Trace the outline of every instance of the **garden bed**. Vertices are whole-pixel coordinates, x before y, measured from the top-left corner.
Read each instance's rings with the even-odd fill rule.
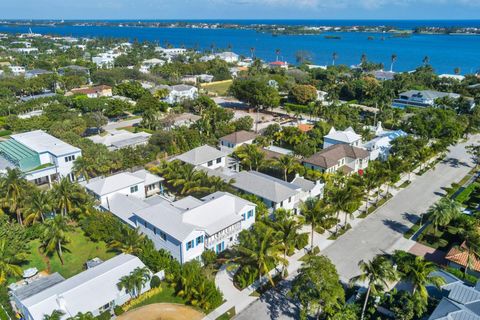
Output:
[[[144,306],[129,311],[117,317],[118,320],[198,320],[202,319],[205,315],[201,312],[191,307],[184,305],[180,304],[168,303],[155,303],[148,305]]]

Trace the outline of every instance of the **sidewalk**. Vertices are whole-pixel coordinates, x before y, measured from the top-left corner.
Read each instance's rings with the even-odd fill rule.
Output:
[[[259,298],[251,295],[256,289],[267,282],[265,276],[260,283],[257,281],[250,286],[242,290],[237,289],[233,284],[233,271],[228,271],[226,266],[222,266],[216,276],[215,281],[217,285],[224,295],[225,302],[220,306],[205,317],[204,320],[214,320],[235,306],[235,313],[238,314]],[[308,246],[296,252],[291,256],[287,258],[289,264],[287,268],[288,274],[287,279],[292,279],[296,274],[302,263],[300,259],[307,253],[311,246],[310,242]],[[313,246],[317,246],[322,252],[337,240],[329,240],[330,235],[334,233],[337,226],[335,226],[321,234],[314,232],[313,242]],[[352,229],[356,228],[364,219],[357,217],[365,211],[366,204],[364,202],[358,210],[353,213],[353,218],[348,220]],[[400,179],[395,185],[388,188],[392,198],[401,191],[398,187],[408,180],[409,174],[403,174]],[[411,240],[401,239],[395,245],[395,247],[404,249],[407,251],[412,247],[415,242]],[[420,170],[418,166],[410,175],[410,181],[413,182],[418,176],[414,173]],[[380,190],[381,195],[380,199],[386,196],[387,187],[383,186]],[[281,268],[277,267],[269,272],[273,276],[280,272]],[[376,197],[369,199],[369,209],[376,203]],[[310,227],[305,226],[302,232],[311,232]],[[375,214],[376,211],[388,202],[391,198],[377,208],[371,214]],[[344,223],[344,217],[340,216],[340,226]],[[428,160],[428,164],[435,160],[435,158]]]

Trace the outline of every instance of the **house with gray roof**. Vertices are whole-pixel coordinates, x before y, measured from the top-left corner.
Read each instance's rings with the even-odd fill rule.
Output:
[[[469,286],[456,277],[442,270],[437,271],[433,274],[441,277],[445,280],[445,284],[441,288],[441,298],[440,302],[427,320],[480,320],[480,282],[477,282],[476,286]],[[433,290],[433,287],[428,289]]]
[[[356,147],[361,147],[362,139],[361,135],[357,134],[352,127],[350,127],[344,130],[336,130],[333,126],[327,135],[324,136],[324,141],[323,148],[325,149],[333,145],[338,144],[345,144]]]
[[[172,104],[178,103],[187,100],[193,100],[197,98],[198,96],[198,89],[195,87],[190,85],[180,84],[181,85],[167,86],[160,87],[166,89],[170,92],[169,93],[165,99],[164,99],[167,103]]]
[[[252,144],[254,140],[258,137],[258,134],[249,131],[241,130],[222,137],[219,140],[219,144],[221,149],[228,151],[233,151],[233,149],[237,148],[245,144]]]
[[[452,99],[458,99],[462,95],[454,93],[442,92],[431,90],[410,90],[405,92],[400,93],[398,98],[393,100],[393,106],[398,108],[413,107],[430,107],[435,105],[435,101],[441,98],[448,97]],[[474,106],[473,98],[471,101],[472,107]]]
[[[111,312],[115,306],[119,306],[131,299],[130,294],[123,289],[119,289],[117,284],[122,277],[128,275],[137,268],[142,268],[146,266],[136,257],[129,254],[121,254],[115,257],[86,270],[68,279],[64,279],[56,273],[44,279],[40,278],[18,289],[11,291],[11,299],[17,312],[19,312],[24,320],[43,320],[46,315],[50,315],[55,309],[63,312],[62,320],[73,317],[80,313],[91,312],[95,317],[105,312]],[[141,294],[151,288],[148,281],[141,289]]]
[[[222,151],[208,145],[204,145],[199,147],[195,148],[180,155],[174,157],[172,160],[179,160],[185,163],[192,164],[190,165],[204,167],[212,169],[223,168],[227,166],[227,156],[229,152]]]
[[[176,201],[170,201],[161,197],[156,197],[145,200],[146,206],[133,211],[134,219],[137,228],[154,242],[156,248],[169,251],[172,257],[183,263],[193,260],[200,260],[202,253],[206,250],[212,250],[218,253],[228,249],[237,242],[239,233],[243,230],[250,228],[255,221],[255,204],[226,192],[216,192],[201,199],[194,198],[190,196]]]
[[[228,177],[228,179],[233,179],[233,187],[248,194],[252,194],[260,198],[267,206],[272,211],[281,208],[298,212],[300,203],[310,197],[321,197],[323,193],[324,185],[318,181],[314,182],[308,180],[297,176],[291,183],[256,171],[242,171],[238,173]]]
[[[99,135],[94,135],[87,138],[95,143],[96,143],[105,145],[110,151],[131,147],[135,147],[148,144],[151,134],[143,131],[139,132],[132,132],[125,130],[107,130],[105,134]]]

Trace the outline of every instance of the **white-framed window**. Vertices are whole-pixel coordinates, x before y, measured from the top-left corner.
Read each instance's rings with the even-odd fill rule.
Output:
[[[221,158],[217,158],[216,161],[217,165],[219,163],[221,163]]]
[[[213,165],[213,161],[208,161],[207,166],[209,167]]]
[[[255,211],[252,210],[248,211],[247,216],[247,218],[250,218],[254,216],[254,212]]]
[[[196,245],[198,245],[204,243],[204,237],[203,235],[196,238]]]
[[[67,156],[64,158],[65,162],[70,162],[75,160],[75,155],[69,155],[71,156]]]
[[[194,248],[194,240],[190,240],[192,241],[188,241],[186,244],[186,249],[187,251]]]
[[[138,185],[137,185],[130,187],[130,193],[134,193],[138,191]]]

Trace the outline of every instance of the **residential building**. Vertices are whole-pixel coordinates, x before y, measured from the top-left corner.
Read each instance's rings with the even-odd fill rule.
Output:
[[[224,151],[230,151],[241,146],[245,144],[252,144],[254,140],[258,137],[258,134],[249,131],[241,130],[222,137],[219,140],[219,144],[221,149],[227,149]]]
[[[98,177],[81,183],[92,196],[99,201],[99,204],[102,209],[111,212],[124,222],[131,226],[135,225],[132,212],[125,211],[132,204],[136,204],[140,203],[140,207],[145,207],[140,201],[163,192],[163,187],[162,182],[164,179],[156,175],[150,173],[144,169],[132,172],[124,172],[106,177]]]
[[[34,78],[38,76],[49,74],[52,74],[53,72],[41,69],[32,69],[34,70],[29,70],[25,71],[25,78],[29,79],[30,78]]]
[[[56,94],[52,92],[47,92],[49,91],[39,94],[26,96],[23,96],[19,98],[21,101],[26,102],[32,100],[44,98],[48,98],[56,96]],[[18,117],[21,118],[21,116]]]
[[[475,275],[476,277],[480,277],[480,259],[475,254],[470,252],[470,257],[469,252],[465,242],[463,242],[459,248],[453,246],[447,254],[446,253],[445,259],[448,263],[449,266],[463,271],[468,267],[468,273]]]
[[[199,76],[198,74],[199,81],[202,82],[209,83],[213,81],[214,77],[213,75],[205,74],[200,74]]]
[[[183,85],[175,85],[167,88],[169,91],[169,93],[165,100],[167,103],[172,104],[178,103],[187,100],[193,100],[197,98],[198,94],[198,90],[196,87],[182,84]]]
[[[16,134],[12,135],[10,139],[0,142],[0,170],[4,170],[15,167],[20,169],[24,174],[26,179],[39,185],[51,182],[60,178],[67,177],[73,181],[76,178],[72,172],[74,160],[81,155],[81,150],[54,137],[41,130],[37,130],[24,133]]]
[[[96,64],[98,67],[103,68],[109,69],[114,67],[114,63],[116,58],[122,54],[115,52],[112,50],[109,51],[104,53],[99,54],[98,56],[92,57],[92,62]]]
[[[181,83],[186,84],[196,85],[197,83],[198,77],[195,75],[184,75],[186,76],[182,76],[180,80]]]
[[[271,68],[275,68],[288,69],[288,63],[285,61],[273,61],[275,62],[270,62],[269,65]]]
[[[17,76],[25,74],[26,68],[22,66],[14,66],[10,65],[8,67],[14,76]]]
[[[451,93],[441,92],[430,90],[411,90],[399,94],[399,97],[393,101],[393,107],[403,108],[411,106],[412,107],[428,107],[436,105],[434,101],[440,98],[448,97],[452,99],[457,99],[461,97],[461,95],[455,93]],[[472,108],[473,106],[473,100],[472,102]]]
[[[90,72],[88,68],[86,67],[75,65],[71,65],[63,67],[62,67],[58,69],[58,73],[61,75],[75,74],[76,75],[85,75],[89,76],[90,74]]]
[[[441,79],[451,79],[456,80],[461,82],[462,81],[465,79],[465,76],[461,75],[453,74],[440,74],[438,77]]]
[[[77,88],[73,89],[70,91],[70,95],[79,94],[85,95],[89,98],[110,97],[112,97],[112,87],[111,87],[107,85],[100,85],[98,86],[81,88]]]
[[[18,53],[29,54],[37,53],[39,52],[38,48],[28,47],[30,48],[16,48],[10,49],[13,51]]]
[[[243,230],[250,228],[255,221],[255,204],[227,192],[216,192],[201,199],[197,199],[193,197],[187,197],[177,201],[169,201],[160,197],[152,198],[147,207],[133,211],[136,226],[154,242],[156,248],[169,251],[174,258],[183,263],[193,260],[200,260],[202,253],[208,249],[219,253],[229,248],[237,242],[238,234]]]
[[[369,152],[366,150],[346,144],[336,144],[328,147],[303,160],[304,167],[311,169],[329,173],[333,173],[340,170],[347,174],[358,172],[360,173],[368,167],[369,157]]]
[[[383,129],[381,122],[379,121],[376,127],[367,127],[375,134],[375,138],[374,138],[366,142],[361,146],[365,149],[370,153],[370,160],[374,160],[379,159],[383,161],[387,159],[390,154],[391,144],[396,138],[408,136],[406,135],[408,134],[401,130],[387,130]]]
[[[332,127],[329,132],[324,138],[324,142],[323,147],[325,149],[333,145],[340,144],[345,144],[351,146],[357,147],[361,147],[362,141],[362,137],[356,133],[352,127],[347,128],[343,131],[337,130],[333,127]]]
[[[105,145],[109,150],[116,150],[124,148],[133,147],[144,145],[148,144],[151,134],[142,131],[135,133],[125,130],[106,130],[105,134],[99,135],[94,135],[87,138],[96,143]]]
[[[227,158],[228,152],[222,151],[208,145],[204,145],[193,149],[175,157],[171,160],[179,160],[185,163],[192,164],[190,165],[205,167],[211,169],[223,168],[227,166]]]
[[[233,179],[233,187],[248,194],[253,194],[261,199],[271,211],[281,208],[298,212],[301,202],[310,197],[322,197],[324,186],[320,181],[313,182],[297,176],[291,183],[256,171],[242,171],[233,175],[226,177],[226,180]]]
[[[376,79],[382,81],[389,80],[393,80],[396,73],[392,71],[376,70],[371,73]]]
[[[145,268],[144,264],[135,256],[128,254],[121,254],[86,270],[66,280],[58,274],[42,277],[16,289],[11,291],[11,299],[17,311],[22,315],[22,319],[29,320],[43,320],[47,316],[51,315],[54,310],[58,310],[64,313],[60,319],[72,318],[79,313],[91,312],[95,317],[105,312],[112,312],[115,306],[119,306],[131,299],[131,295],[123,289],[119,289],[117,285],[121,278],[128,275],[137,268]],[[149,281],[141,289],[142,294],[150,289]]]
[[[215,57],[224,61],[228,63],[237,63],[239,60],[239,55],[233,52],[220,52],[222,53],[217,53],[214,55]]]
[[[150,73],[150,69],[158,65],[161,66],[165,64],[165,61],[161,59],[153,58],[152,59],[144,60],[141,65],[139,71],[143,73]]]
[[[442,270],[438,270],[431,275],[433,276],[437,276],[444,279],[445,284],[441,286],[440,293],[438,289],[432,285],[426,288],[429,292],[430,296],[435,296],[441,300],[428,319],[429,320],[480,320],[480,313],[479,309],[480,301],[480,285],[479,281],[475,286],[470,286],[451,274]]]

